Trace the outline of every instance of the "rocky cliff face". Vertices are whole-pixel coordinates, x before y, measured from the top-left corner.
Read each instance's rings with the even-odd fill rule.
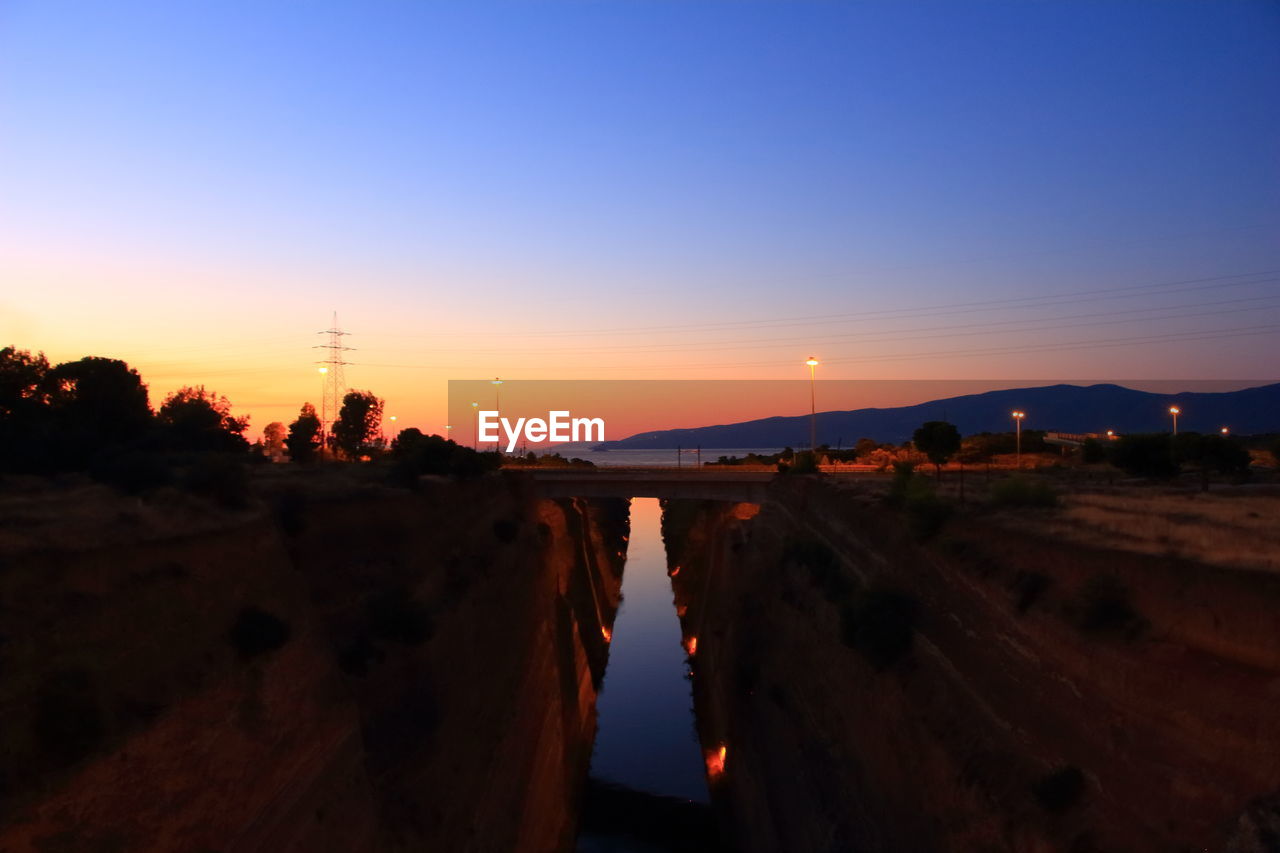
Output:
[[[778,485],[755,519],[728,505],[672,505],[668,523],[672,565],[686,638],[696,638],[694,688],[700,733],[725,831],[735,847],[748,850],[1045,851],[1266,850],[1280,778],[1280,618],[1280,577],[1167,558],[1071,544],[1021,532],[1018,513],[961,512],[928,541],[918,542],[905,518],[874,494],[798,480]]]
[[[626,513],[625,502],[535,501],[515,479],[430,484],[417,493],[375,487],[289,482],[263,486],[253,508],[230,514],[180,496],[144,505],[92,489],[5,504],[0,528],[0,850],[538,850],[562,848],[572,839],[577,797],[594,736],[594,697],[607,655],[606,637],[618,604]]]

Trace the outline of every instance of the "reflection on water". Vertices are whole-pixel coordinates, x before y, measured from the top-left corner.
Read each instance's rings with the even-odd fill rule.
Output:
[[[631,507],[631,530],[623,581],[623,603],[614,624],[608,665],[597,704],[598,729],[590,771],[592,782],[584,802],[583,831],[579,839],[579,851],[670,849],[641,842],[602,838],[598,833],[631,835],[626,826],[608,826],[612,820],[600,812],[625,803],[615,811],[630,814],[646,810],[671,817],[691,808],[688,803],[708,803],[705,767],[694,729],[691,689],[682,641],[660,530],[661,508],[657,499],[633,499]],[[693,809],[695,821],[710,820],[705,807]]]

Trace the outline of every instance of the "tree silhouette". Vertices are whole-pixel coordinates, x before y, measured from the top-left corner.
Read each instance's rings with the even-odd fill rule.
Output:
[[[166,443],[173,449],[191,451],[208,451],[233,452],[246,450],[249,446],[243,434],[248,425],[248,417],[235,417],[231,415],[231,403],[226,397],[207,390],[202,386],[182,388],[168,395],[158,411],[158,418]]]
[[[913,441],[917,449],[924,453],[935,466],[936,474],[939,478],[941,465],[946,463],[961,448],[961,438],[957,429],[953,424],[943,421],[931,421],[925,423],[914,432]]]
[[[93,457],[109,448],[125,446],[140,441],[150,429],[153,419],[146,386],[137,372],[120,360],[97,357],[88,357],[60,364],[50,371],[50,413],[52,417],[53,464],[63,470],[84,468]]]
[[[300,463],[307,463],[315,460],[320,448],[321,423],[312,404],[306,403],[302,406],[299,416],[289,427],[288,435],[284,439],[284,444],[291,460]]]
[[[52,388],[49,363],[42,353],[34,356],[11,346],[0,349],[0,471],[37,471],[46,467],[49,446],[50,396]]]
[[[344,397],[337,421],[333,425],[332,432],[335,444],[347,459],[356,461],[369,448],[380,431],[383,408],[383,401],[371,392],[354,390],[348,392]]]
[[[270,422],[264,429],[262,442],[263,450],[268,457],[278,457],[284,453],[284,441],[286,434],[286,427],[281,421]]]

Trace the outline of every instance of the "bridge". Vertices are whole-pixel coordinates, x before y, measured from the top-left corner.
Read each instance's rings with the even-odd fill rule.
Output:
[[[590,469],[533,469],[527,471],[535,483],[538,496],[549,498],[578,497],[588,498],[603,497],[714,500],[758,503],[764,500],[768,485],[776,474],[768,471],[743,471],[616,468]]]

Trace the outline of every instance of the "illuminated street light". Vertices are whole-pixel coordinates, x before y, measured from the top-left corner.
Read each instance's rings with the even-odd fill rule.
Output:
[[[815,370],[819,363],[815,357],[810,356],[805,363],[809,367],[811,383],[811,422],[810,449],[811,453],[815,454],[815,464],[816,462],[816,401],[815,378]]]
[[[1178,431],[1177,426],[1177,418],[1180,413],[1180,408],[1176,406],[1171,406],[1168,410],[1172,417],[1173,421],[1173,435],[1176,436]]]
[[[1229,428],[1225,426],[1223,426],[1220,431],[1223,436],[1227,436],[1229,433]]]
[[[1016,431],[1016,467],[1020,469],[1021,465],[1021,446],[1020,439],[1022,422],[1025,417],[1025,412],[1015,410],[1011,414],[1015,421]]]

